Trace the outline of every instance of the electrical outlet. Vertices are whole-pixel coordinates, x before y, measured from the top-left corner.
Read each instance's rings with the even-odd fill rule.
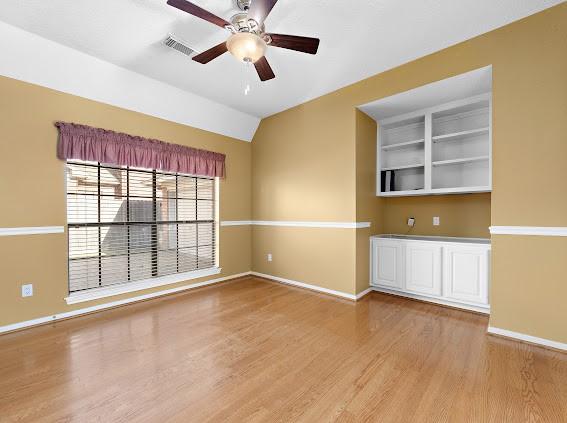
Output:
[[[22,297],[29,297],[33,296],[33,285],[31,284],[26,284],[21,286],[21,293]]]
[[[439,216],[435,216],[434,218],[433,216],[433,225],[435,226],[439,226],[440,224],[440,218]]]
[[[267,255],[267,260],[268,262],[272,262],[272,255],[273,254],[269,253]]]
[[[409,219],[408,217],[407,224],[409,227],[413,227],[415,224],[415,218],[411,217]]]

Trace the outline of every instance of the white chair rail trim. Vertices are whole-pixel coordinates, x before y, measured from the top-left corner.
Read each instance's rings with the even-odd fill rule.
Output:
[[[546,227],[524,226],[490,226],[490,233],[494,235],[503,235],[536,236],[559,236],[563,237],[567,236],[567,227]]]
[[[244,226],[246,225],[263,226],[298,227],[319,228],[339,228],[352,229],[367,228],[371,227],[371,222],[330,222],[308,221],[255,221],[222,221],[220,226]]]
[[[64,226],[43,226],[41,227],[16,227],[0,228],[0,236],[7,236],[28,235],[47,234],[51,234],[64,233]]]

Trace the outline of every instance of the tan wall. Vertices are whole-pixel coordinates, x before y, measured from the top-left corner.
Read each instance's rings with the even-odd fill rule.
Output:
[[[567,343],[567,308],[566,304],[567,294],[567,280],[565,269],[567,257],[567,241],[562,237],[516,236],[508,236],[494,235],[492,239],[492,258],[493,274],[496,279],[491,291],[492,306],[490,324],[496,327],[555,341]]]
[[[66,209],[64,163],[56,158],[57,129],[52,124],[58,120],[70,121],[163,140],[227,154],[227,178],[220,183],[220,215],[223,220],[249,220],[251,216],[250,174],[251,170],[251,144],[193,128],[6,78],[0,77],[0,126],[2,133],[0,144],[0,190],[3,200],[0,210],[0,227],[49,226],[63,226],[66,222]],[[0,237],[1,276],[0,285],[0,326],[26,320],[160,290],[160,288],[69,306],[64,301],[67,291],[67,248],[66,233],[52,235],[8,236]],[[220,235],[220,263],[223,270],[219,277],[250,271],[251,265],[251,229],[244,227],[222,227]],[[21,298],[20,288],[23,283],[34,283],[34,297]]]
[[[254,220],[351,222],[356,220],[355,153],[354,144],[354,109],[348,110],[349,116],[342,116],[343,106],[329,97],[324,97],[321,103],[309,103],[306,110],[300,106],[262,121],[255,136],[252,149],[252,211]],[[253,270],[271,275],[304,282],[348,293],[354,293],[355,267],[355,249],[356,229],[324,229],[265,227],[253,227]],[[267,252],[272,252],[274,261],[271,265],[266,262]]]
[[[490,238],[489,228],[490,222],[491,197],[490,193],[482,193],[478,194],[388,198],[384,199],[384,229],[385,233],[429,235]],[[414,228],[407,227],[407,220],[410,216],[416,219]],[[440,226],[433,226],[433,216],[440,216]]]
[[[356,222],[371,222],[371,227],[356,230],[356,276],[355,281],[356,293],[364,292],[369,286],[370,247],[369,240],[370,235],[384,232],[384,203],[382,198],[376,196],[376,147],[377,125],[375,121],[359,110],[355,110],[355,125],[356,171]]]
[[[252,267],[254,271],[269,275],[276,276],[350,294],[355,294],[354,278],[356,261],[354,245],[356,241],[356,230],[350,229],[305,228],[254,226],[252,240],[254,253]],[[268,252],[272,254],[273,262],[267,262],[267,256]]]
[[[356,152],[356,106],[436,81],[489,65],[493,65],[493,191],[491,197],[491,223],[495,225],[567,226],[566,166],[567,150],[567,53],[567,2],[481,36],[380,74],[264,120],[253,141],[253,215],[264,220],[354,220],[358,201],[353,198],[358,178]],[[567,295],[564,274],[551,271],[547,278],[529,281],[524,273],[513,272],[506,266],[522,258],[515,249],[500,248],[496,240],[492,292],[492,325],[557,340],[566,338],[567,308],[563,308],[555,322],[549,322],[544,305]],[[474,205],[483,215],[467,224],[471,227],[443,226],[470,212],[452,204],[459,197],[445,198],[388,201],[383,207],[423,215],[425,221],[431,209],[426,202],[436,202],[435,207],[441,208],[442,227],[452,234],[472,234],[485,236],[488,196]],[[530,326],[523,324],[510,302],[520,300],[523,304],[538,296],[540,300],[532,312]],[[536,243],[546,254],[538,254],[536,266],[545,267],[557,244],[567,241],[541,237]],[[384,214],[385,226],[398,232],[399,216]],[[331,276],[325,266],[308,270],[324,279]],[[291,261],[280,266],[281,271],[290,272],[297,264]],[[279,249],[284,249],[286,241],[273,239]],[[368,248],[363,241],[357,242],[351,248]],[[299,248],[296,243],[289,243],[288,248]],[[344,281],[345,290],[353,281]],[[253,247],[254,264],[258,253]],[[514,243],[516,238],[511,237],[508,243]],[[517,286],[526,287],[518,293]],[[328,257],[332,262],[340,257]]]

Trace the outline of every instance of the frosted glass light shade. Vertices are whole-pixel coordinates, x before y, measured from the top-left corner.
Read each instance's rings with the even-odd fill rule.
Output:
[[[239,32],[231,35],[227,41],[227,47],[229,52],[240,61],[254,63],[264,56],[267,45],[265,41],[257,35],[253,33],[243,32]]]

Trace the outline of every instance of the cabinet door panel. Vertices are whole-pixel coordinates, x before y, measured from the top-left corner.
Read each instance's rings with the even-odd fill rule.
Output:
[[[477,249],[468,247],[454,246],[446,246],[444,254],[444,295],[448,298],[462,301],[488,304],[488,252],[484,249]]]
[[[425,243],[412,243],[407,244],[406,251],[406,289],[413,292],[438,296],[441,296],[441,247],[433,244]]]
[[[377,241],[374,243],[373,262],[373,284],[390,288],[403,288],[403,247],[401,243],[391,242],[381,242]]]

